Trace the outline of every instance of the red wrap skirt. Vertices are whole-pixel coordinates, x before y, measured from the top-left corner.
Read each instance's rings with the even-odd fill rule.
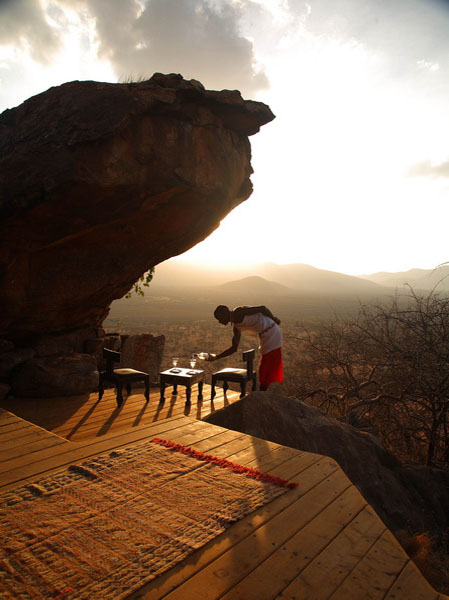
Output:
[[[262,355],[259,366],[259,384],[265,387],[274,382],[283,382],[282,348],[278,348]]]

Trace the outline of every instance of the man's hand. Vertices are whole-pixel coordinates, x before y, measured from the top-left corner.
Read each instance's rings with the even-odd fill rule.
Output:
[[[216,355],[210,353],[207,359],[208,362],[214,362],[216,359]]]
[[[279,318],[275,317],[273,317],[273,321],[277,324],[280,325],[281,321]]]

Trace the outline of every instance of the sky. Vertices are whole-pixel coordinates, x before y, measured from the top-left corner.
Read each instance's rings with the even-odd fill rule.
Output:
[[[245,259],[249,262],[303,263],[351,275],[434,267],[449,260],[448,230],[449,210],[449,1],[437,0],[0,0],[0,111],[16,106],[31,96],[67,81],[92,79],[112,82],[151,77],[154,72],[175,72],[201,81],[208,89],[240,89],[244,98],[262,101],[269,105],[277,118],[251,138],[254,191],[251,198],[235,209],[212,235],[180,258],[222,266]]]

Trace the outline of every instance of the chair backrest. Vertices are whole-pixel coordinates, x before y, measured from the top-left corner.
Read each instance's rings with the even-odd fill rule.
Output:
[[[120,362],[121,358],[121,354],[122,353],[103,348],[103,357],[106,361],[106,370],[108,373],[112,373],[114,369],[114,363],[119,362]]]
[[[248,376],[252,375],[253,371],[253,363],[255,356],[255,351],[256,350],[252,349],[242,353],[242,360],[247,363],[247,372]]]

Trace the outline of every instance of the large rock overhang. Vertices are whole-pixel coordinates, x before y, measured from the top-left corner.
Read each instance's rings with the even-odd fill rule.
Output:
[[[207,91],[197,80],[186,81],[179,75],[155,74],[150,80],[137,83],[116,84],[76,81],[53,88],[0,115],[0,292],[2,300],[0,315],[0,338],[23,340],[40,334],[102,324],[112,300],[122,297],[148,268],[185,251],[209,235],[229,211],[249,197],[252,191],[249,136],[275,117],[264,103],[243,100],[238,91]]]

